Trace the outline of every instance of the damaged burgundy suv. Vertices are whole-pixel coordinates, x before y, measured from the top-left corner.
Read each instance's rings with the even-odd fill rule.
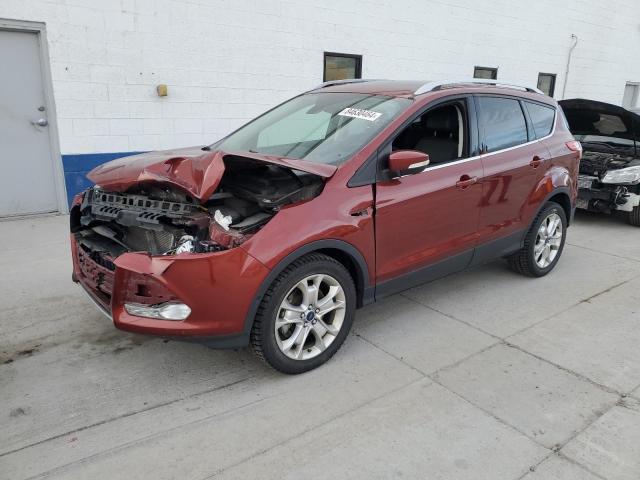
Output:
[[[574,140],[555,101],[535,89],[486,81],[441,82],[353,81],[329,82],[283,103],[211,146],[137,155],[100,165],[88,175],[96,185],[75,197],[71,213],[71,240],[75,279],[119,329],[200,342],[215,347],[240,347],[251,344],[256,354],[280,371],[296,374],[319,366],[335,353],[349,332],[357,308],[394,293],[502,256],[516,272],[541,277],[553,269],[561,254],[576,198],[580,144]]]

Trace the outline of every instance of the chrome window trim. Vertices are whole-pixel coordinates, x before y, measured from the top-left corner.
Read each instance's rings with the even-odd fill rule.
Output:
[[[428,165],[421,173],[432,170],[460,164],[467,162],[485,158],[498,154],[510,151],[519,148],[534,144],[542,141],[553,136],[555,134],[558,117],[557,108],[551,107],[554,111],[554,119],[552,131],[546,136],[524,143],[492,152],[482,154],[467,158],[445,163],[438,165]]]

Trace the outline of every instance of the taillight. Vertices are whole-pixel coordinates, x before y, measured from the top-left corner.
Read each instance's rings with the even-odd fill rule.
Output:
[[[576,140],[571,140],[573,141],[569,141],[565,144],[571,151],[576,152],[582,153],[582,147],[580,142]]]

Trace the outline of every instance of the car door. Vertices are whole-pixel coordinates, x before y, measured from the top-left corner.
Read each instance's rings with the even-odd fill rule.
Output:
[[[474,260],[474,264],[505,254],[516,248],[529,225],[531,209],[528,203],[545,169],[545,162],[548,162],[549,152],[542,142],[535,141],[532,129],[528,128],[527,115],[522,102],[515,97],[483,95],[474,96],[476,105],[484,174],[480,182],[482,193],[480,214],[478,247]]]
[[[483,176],[481,160],[476,156],[472,156],[477,150],[477,138],[473,105],[469,109],[469,100],[465,98],[459,100],[459,107],[464,110],[461,120],[465,128],[460,138],[464,138],[464,152],[461,157],[440,163],[433,163],[418,173],[400,176],[389,176],[389,171],[385,170],[393,145],[391,141],[379,151],[379,159],[382,170],[375,192],[375,220],[377,297],[382,297],[413,286],[465,268],[469,265],[476,241],[482,187],[479,181]],[[431,109],[427,108],[422,114],[430,113]]]

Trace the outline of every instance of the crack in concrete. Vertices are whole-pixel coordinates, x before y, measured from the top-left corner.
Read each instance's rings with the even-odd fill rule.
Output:
[[[476,404],[440,382],[436,374],[428,376],[432,381],[456,396],[475,408],[481,411],[503,425],[526,437],[528,439],[537,445],[547,450],[553,451],[534,438],[499,417],[490,411]]]
[[[634,258],[618,255],[613,253],[591,248],[576,244],[573,244],[569,242],[565,243],[573,247],[579,248],[593,252],[602,254],[622,259],[632,261],[640,264],[640,260]]]
[[[228,466],[219,469],[211,474],[201,478],[200,480],[209,480],[231,469],[251,460],[259,457],[279,447],[287,444],[301,437],[311,431],[327,425],[373,403],[390,395],[394,394],[419,382],[425,380],[425,376],[420,377],[392,390],[361,403],[346,411],[319,424],[312,426],[300,433],[283,440],[277,443],[252,454]]]
[[[620,397],[623,392],[621,392],[605,385],[599,383],[585,376],[566,367],[564,367],[534,353],[528,351],[516,344],[511,343],[507,341],[503,341],[504,345],[517,350],[523,353],[533,357],[567,373],[583,381],[585,381],[598,388],[608,393],[614,394]]]
[[[558,457],[563,459],[581,468],[589,473],[594,476],[602,480],[610,480],[594,471],[593,471],[588,467],[565,455],[560,451],[556,453]]]
[[[220,412],[163,430],[120,444],[117,446],[101,451],[95,453],[27,478],[26,480],[33,480],[40,479],[84,465],[92,460],[113,455],[126,449],[148,441],[182,429],[193,425],[200,424],[261,403],[271,397],[264,397],[248,403]]]
[[[207,421],[214,418],[220,417],[234,411],[251,406],[266,400],[271,397],[265,397],[253,402],[203,418],[146,436],[131,441],[113,448],[90,455],[28,478],[27,480],[33,480],[47,477],[55,473],[72,469],[96,458],[104,457],[130,447],[188,426]],[[263,454],[281,445],[294,440],[311,431],[357,410],[377,400],[397,392],[427,378],[427,377],[416,369],[411,368],[420,374],[420,377],[395,389],[375,397],[359,404],[337,416],[310,427],[302,432],[247,457],[208,476],[203,479],[209,479],[227,470]],[[100,425],[131,416],[132,415],[193,398],[241,383],[255,377],[251,376],[210,390],[197,393],[186,397],[128,414],[122,415],[114,418],[46,439],[1,455],[0,457],[34,446]],[[357,337],[368,343],[365,339]]]
[[[458,318],[451,314],[442,311],[411,297],[406,296],[403,292],[398,295],[426,308],[442,315],[453,320],[463,324],[480,332],[484,334],[500,340],[502,340],[502,337],[489,332],[479,327],[468,322]]]
[[[418,373],[423,377],[427,377],[427,373],[412,365],[388,351],[383,348],[365,337],[362,334],[354,332],[353,335],[390,357],[408,367]]]
[[[219,390],[237,385],[253,378],[255,376],[250,376],[233,382],[172,400],[149,406],[145,408],[126,413],[113,417],[108,418],[92,424],[83,426],[79,428],[55,435],[11,450],[0,453],[0,458],[55,440],[87,430],[96,427],[139,414],[144,413],[182,401],[192,399]]]
[[[590,300],[615,289],[623,285],[639,278],[640,278],[640,275],[636,275],[624,281],[607,288],[575,303],[559,311],[545,317],[541,320],[527,326],[515,332],[504,337],[505,340],[527,331],[540,324],[564,313],[584,303],[590,303]]]
[[[551,452],[533,466],[537,466],[554,454],[560,454],[561,449],[596,422],[600,418],[617,406],[623,397],[621,393],[604,385],[598,383],[584,376],[525,350],[498,337],[499,341],[475,352],[449,365],[444,366],[428,374],[410,364],[371,341],[362,336],[358,335],[362,339],[389,356],[421,373],[440,386],[469,404],[488,415],[497,421],[527,438],[538,445]],[[440,382],[439,377],[440,372],[452,369],[464,362],[498,345],[503,345],[517,350],[522,353],[533,357],[594,386],[609,393],[616,394],[619,398],[607,408],[596,412],[588,419],[584,425],[565,440],[551,448],[542,444],[538,440],[470,400]],[[585,466],[575,461],[571,461],[598,478],[603,478]],[[524,473],[519,479],[523,478],[531,472]],[[451,319],[461,321],[454,317],[446,315]],[[425,307],[430,308],[418,302]],[[627,408],[625,405],[619,405]]]

